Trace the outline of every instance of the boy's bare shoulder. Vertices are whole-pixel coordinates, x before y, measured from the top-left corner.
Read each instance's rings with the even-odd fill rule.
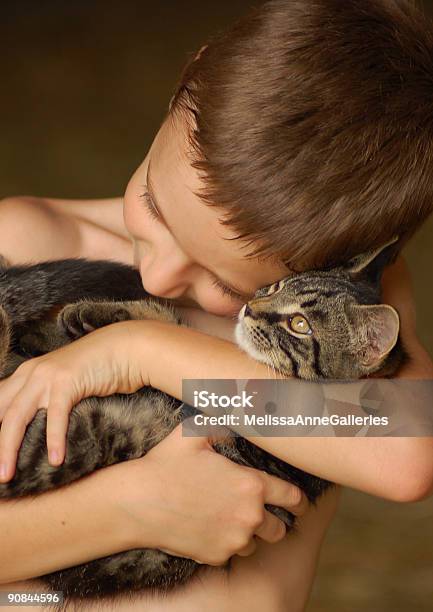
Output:
[[[0,254],[12,263],[26,263],[71,257],[108,258],[113,257],[123,261],[128,258],[130,246],[125,235],[118,234],[116,230],[123,232],[121,198],[106,200],[67,200],[26,196],[7,197],[0,201]]]
[[[51,209],[43,198],[36,198],[28,196],[7,197],[0,201],[0,252],[10,263],[27,263],[56,258],[57,253],[61,256],[67,252],[79,252],[79,230],[73,223],[67,226],[64,220],[55,211]]]
[[[122,238],[129,239],[123,220],[123,200],[120,196],[113,198],[91,199],[73,199],[45,198],[44,203],[53,213],[75,219],[79,222],[93,224],[109,232],[117,235]]]

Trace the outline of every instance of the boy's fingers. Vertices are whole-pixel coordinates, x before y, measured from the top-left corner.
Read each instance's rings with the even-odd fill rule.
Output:
[[[69,421],[69,416],[72,406],[63,399],[54,399],[50,399],[49,408],[47,412],[47,444],[49,463],[54,466],[58,466],[63,463],[65,455],[65,443]]]
[[[34,412],[24,411],[17,406],[23,405],[14,403],[6,413],[1,425],[0,438],[0,479],[4,482],[9,480],[14,476],[18,451],[21,445],[28,424],[33,417]]]
[[[14,400],[17,394],[22,388],[23,385],[22,380],[11,377],[7,379],[0,382],[0,422],[2,422],[4,416]]]
[[[262,472],[262,476],[265,486],[264,498],[266,503],[284,508],[296,515],[302,515],[306,510],[308,506],[308,501],[304,493],[295,485],[287,482],[275,476]]]

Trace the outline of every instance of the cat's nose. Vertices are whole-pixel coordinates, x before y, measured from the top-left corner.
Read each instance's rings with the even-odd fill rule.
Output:
[[[248,316],[252,317],[253,315],[253,313],[251,309],[248,304],[245,307],[244,312],[244,316]]]
[[[258,319],[260,318],[260,314],[252,308],[247,304],[246,304],[244,312],[244,317],[249,317],[252,319]]]

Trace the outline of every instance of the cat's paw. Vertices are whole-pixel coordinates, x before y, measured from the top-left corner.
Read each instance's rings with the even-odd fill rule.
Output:
[[[38,321],[23,325],[14,330],[15,345],[14,349],[18,354],[27,358],[31,358],[39,356],[55,350],[68,343],[69,339],[63,334],[59,334],[56,323],[50,320],[45,321]]]
[[[58,314],[57,322],[59,329],[65,333],[70,339],[77,339],[97,329],[113,323],[132,319],[128,309],[122,307],[122,303],[114,302],[98,302],[84,301],[65,306]]]
[[[18,354],[27,358],[31,358],[39,356],[46,353],[50,351],[50,346],[45,343],[46,339],[43,335],[36,332],[34,333],[29,332],[29,333],[22,335],[19,339],[18,346],[15,348]]]

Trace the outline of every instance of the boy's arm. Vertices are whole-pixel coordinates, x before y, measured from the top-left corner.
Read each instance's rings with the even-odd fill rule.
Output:
[[[123,224],[122,202],[121,198],[97,200],[67,200],[21,196],[6,198],[0,201],[0,253],[11,263],[16,264],[74,257],[85,257],[91,259],[114,259],[126,263],[132,264],[132,250],[130,241]]]
[[[0,522],[3,526],[0,542],[1,557],[9,562],[1,564],[0,583],[37,576],[57,569],[131,548],[130,534],[121,526],[129,524],[118,520],[113,497],[116,488],[112,484],[102,471],[67,487],[32,498],[0,502]],[[72,257],[105,258],[115,253],[118,260],[129,263],[131,248],[122,223],[122,203],[120,198],[105,200],[60,200],[22,196],[6,198],[0,201],[0,253],[12,264],[17,264]]]
[[[117,495],[123,494],[116,483],[111,467],[95,473],[68,486],[36,496],[22,499],[0,501],[0,523],[2,527],[0,535],[0,585],[6,583],[30,578],[111,554],[132,548],[136,545],[132,535],[129,521],[123,516],[119,516]]]
[[[0,502],[0,523],[3,527],[0,539],[1,556],[8,563],[1,563],[0,583],[28,578],[94,558],[130,548],[130,536],[118,520],[113,502],[114,486],[103,487],[107,477],[100,472],[70,486],[32,498]],[[108,200],[59,200],[30,197],[9,197],[0,201],[0,254],[13,264],[74,257],[101,258],[118,250],[118,258],[129,263],[130,246],[126,235],[122,234],[122,208],[120,198]]]

